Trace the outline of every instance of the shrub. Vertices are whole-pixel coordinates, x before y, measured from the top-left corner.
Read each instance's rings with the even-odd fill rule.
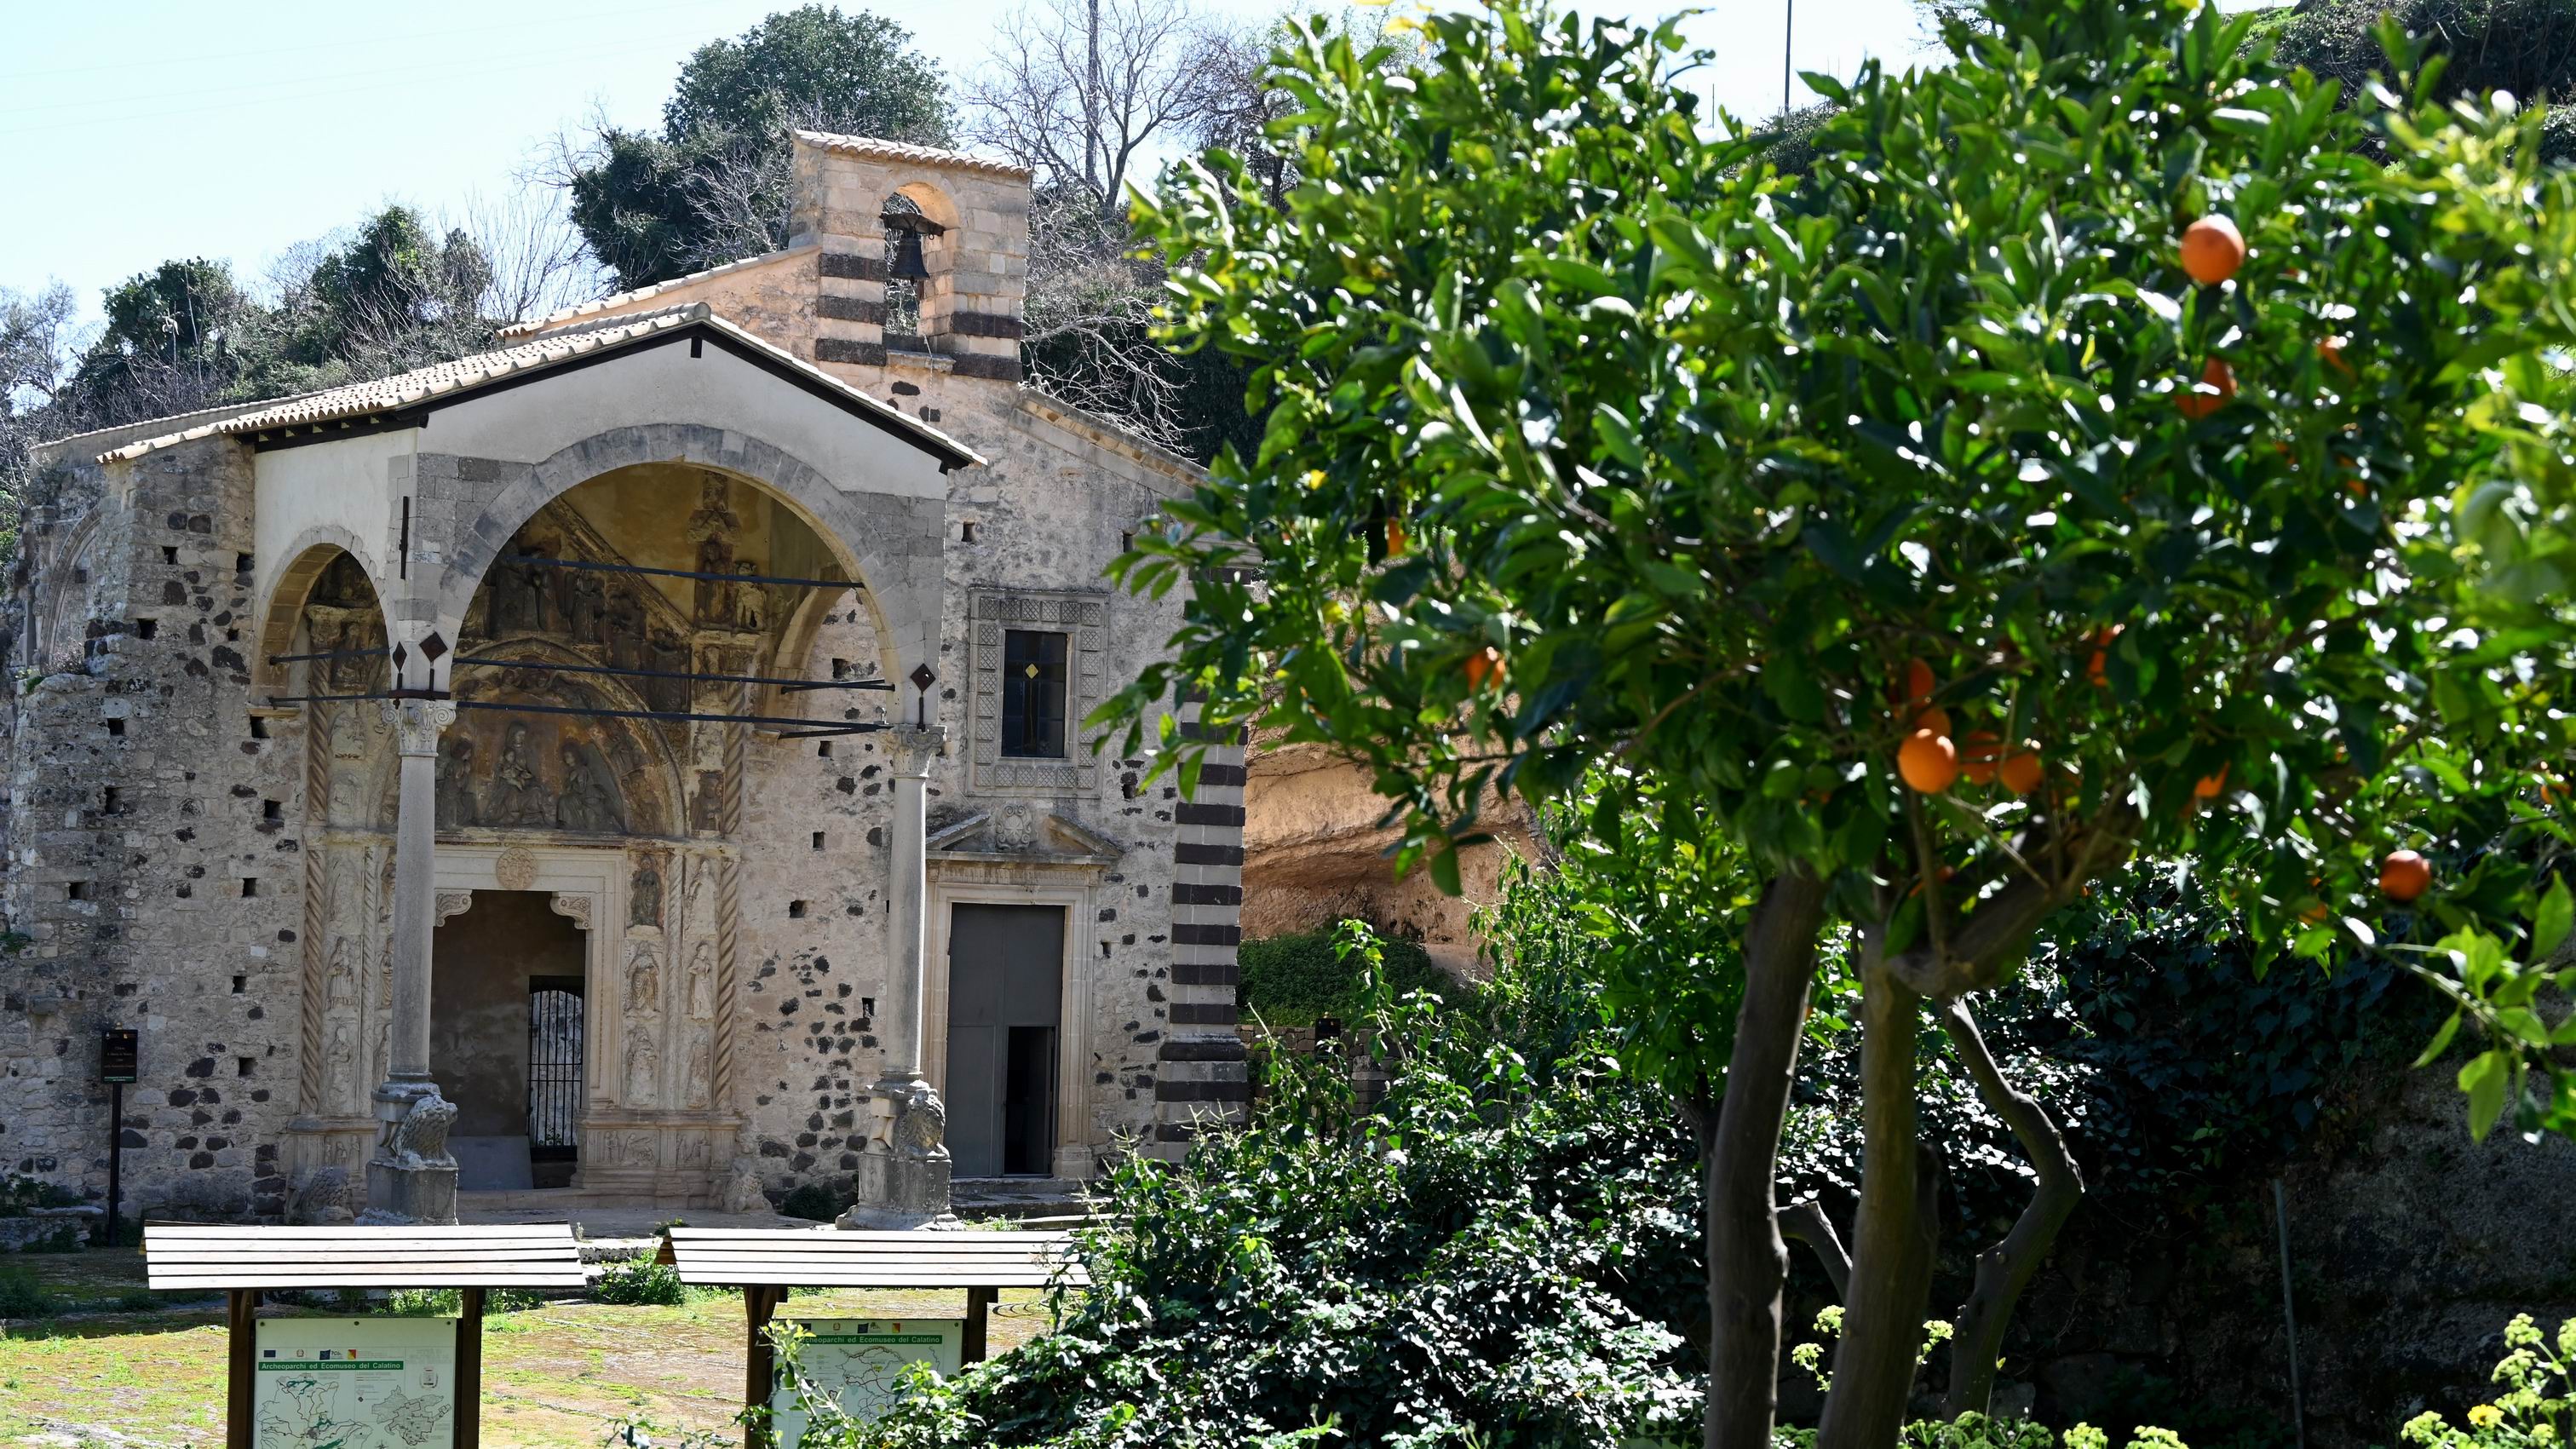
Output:
[[[427,1317],[456,1316],[462,1312],[461,1291],[452,1288],[394,1290],[386,1295],[380,1311],[388,1315]],[[494,1289],[486,1292],[484,1307],[487,1314],[521,1312],[544,1306],[545,1299],[534,1291],[519,1289]],[[353,1304],[345,1291],[341,1296],[343,1307],[361,1307],[363,1300]]]
[[[644,1257],[610,1265],[591,1288],[592,1297],[603,1304],[675,1306],[685,1303],[688,1293],[674,1268]]]
[[[1237,952],[1240,975],[1237,1007],[1273,1028],[1306,1028],[1325,1016],[1351,1022],[1365,1013],[1371,989],[1365,962],[1337,947],[1335,932],[1325,931],[1271,937],[1242,942]],[[1435,966],[1419,943],[1379,938],[1386,984],[1396,998],[1421,990],[1446,1000],[1462,1000],[1473,991]]]
[[[24,1268],[12,1266],[0,1269],[0,1318],[36,1318],[49,1316],[61,1310],[61,1303]]]
[[[1204,1134],[1177,1168],[1131,1156],[1104,1182],[1104,1224],[1079,1238],[1092,1291],[1059,1301],[1060,1329],[944,1383],[925,1386],[873,1428],[850,1428],[825,1443],[907,1449],[954,1445],[1086,1449],[1167,1444],[1284,1444],[1328,1424],[1332,1444],[1616,1443],[1633,1434],[1694,1436],[1699,1400],[1690,1335],[1701,1320],[1693,1148],[1671,1113],[1586,1050],[1542,1074],[1515,1052],[1488,1044],[1479,1025],[1420,1001],[1370,1023],[1403,1068],[1375,1112],[1361,1112],[1335,1063],[1274,1055],[1253,1118],[1238,1131]]]
[[[787,1194],[780,1206],[781,1215],[820,1222],[830,1222],[837,1218],[845,1205],[841,1197],[820,1183],[809,1182],[798,1186]]]
[[[2504,1331],[2508,1354],[2496,1367],[2491,1380],[2506,1388],[2491,1401],[2473,1406],[2464,1413],[2465,1427],[2453,1427],[2439,1412],[2425,1412],[2404,1426],[2400,1437],[2428,1449],[2531,1449],[2535,1446],[2563,1446],[2576,1441],[2576,1318],[2561,1323],[2553,1350],[2531,1317],[2517,1314]]]

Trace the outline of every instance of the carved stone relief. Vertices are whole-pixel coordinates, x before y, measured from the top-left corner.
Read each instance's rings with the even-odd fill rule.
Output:
[[[662,873],[655,859],[646,856],[637,863],[630,883],[628,923],[630,927],[646,927],[659,930],[662,923]]]
[[[659,992],[661,961],[650,943],[637,943],[627,969],[624,1013],[631,1026],[649,1030],[651,1023],[646,1019],[657,1015],[660,1009]]]
[[[501,852],[494,862],[494,877],[499,888],[514,891],[523,891],[533,888],[540,864],[535,854],[524,847],[514,846]]]
[[[473,893],[468,891],[438,893],[435,905],[435,919],[438,924],[443,924],[448,920],[469,910],[473,902]]]
[[[715,980],[714,943],[701,938],[692,945],[686,973],[686,1013],[694,1020],[707,1020],[714,1015]]]

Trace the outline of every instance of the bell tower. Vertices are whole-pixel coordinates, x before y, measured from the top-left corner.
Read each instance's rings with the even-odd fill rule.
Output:
[[[790,246],[821,248],[814,358],[827,369],[872,391],[891,374],[918,372],[1017,383],[1029,237],[1030,173],[1021,168],[939,149],[800,130],[795,133]]]

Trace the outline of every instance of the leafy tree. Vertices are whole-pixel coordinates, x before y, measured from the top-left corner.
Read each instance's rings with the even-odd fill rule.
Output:
[[[638,287],[785,244],[791,128],[802,127],[938,145],[953,143],[944,82],[937,64],[913,49],[910,31],[873,13],[813,4],[771,15],[739,37],[703,45],[683,66],[658,133],[602,126],[583,155],[569,159],[565,177],[575,224],[621,288]]]
[[[2519,767],[2567,749],[2548,704],[2565,674],[2566,620],[2498,634],[2454,627],[2490,607],[2491,556],[2559,547],[2494,479],[2522,465],[2555,482],[2566,465],[2517,458],[2499,375],[2539,388],[2537,271],[2563,289],[2564,225],[2539,216],[2534,129],[2501,112],[2371,116],[2401,174],[2356,156],[2366,122],[2246,47],[2251,22],[2181,1],[2032,0],[1947,29],[1947,68],[1813,83],[1837,106],[1800,181],[1754,163],[1765,140],[1708,140],[1668,67],[1676,36],[1559,18],[1520,4],[1428,18],[1429,54],[1397,77],[1328,26],[1300,28],[1273,71],[1301,108],[1264,132],[1300,178],[1276,200],[1256,168],[1222,152],[1170,177],[1139,218],[1172,265],[1180,335],[1251,360],[1264,433],[1116,567],[1131,588],[1192,587],[1175,651],[1102,710],[1192,781],[1206,738],[1258,723],[1362,758],[1409,824],[1402,859],[1450,885],[1489,785],[1554,800],[1606,764],[1612,783],[1589,813],[1597,840],[1726,838],[1748,876],[1732,1031],[1669,1040],[1722,1087],[1706,1161],[1712,1336],[1707,1442],[1762,1446],[1771,1432],[1783,1264],[1770,1183],[1821,943],[1848,929],[1861,1032],[1864,1156],[1849,1309],[1820,1442],[1834,1449],[1893,1443],[1920,1345],[1933,1255],[1914,1096],[1926,1004],[1964,1058],[1987,1056],[1965,1002],[2010,978],[2037,928],[2134,855],[2196,859],[2255,934],[2314,952],[2378,938],[2361,912],[2392,846],[2492,835],[2532,783]],[[2576,1124],[2576,1085],[2523,1092],[2550,1036],[2501,936],[2537,899],[2527,872],[2487,865],[2442,880],[2399,926],[2451,931],[2424,959],[2492,1035],[2463,1081],[2481,1132],[2511,1104],[2526,1128]],[[1962,1356],[1991,1380],[1992,1342],[2063,1212],[2043,1193],[1971,1291]],[[2186,223],[2226,213],[2253,244],[2241,274],[2194,283],[2176,263]],[[2565,936],[2565,892],[2540,906],[2533,960]],[[1671,960],[1674,987],[1738,967],[1722,956]],[[1203,729],[1184,736],[1166,711],[1181,691],[1203,696]]]

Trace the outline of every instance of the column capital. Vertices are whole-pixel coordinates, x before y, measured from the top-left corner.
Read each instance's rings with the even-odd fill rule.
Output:
[[[399,753],[406,756],[436,756],[440,734],[456,719],[457,705],[450,699],[401,698],[378,701],[381,717],[397,731]]]
[[[926,779],[932,762],[944,746],[947,732],[940,726],[919,727],[901,726],[885,732],[892,776],[899,779]]]

